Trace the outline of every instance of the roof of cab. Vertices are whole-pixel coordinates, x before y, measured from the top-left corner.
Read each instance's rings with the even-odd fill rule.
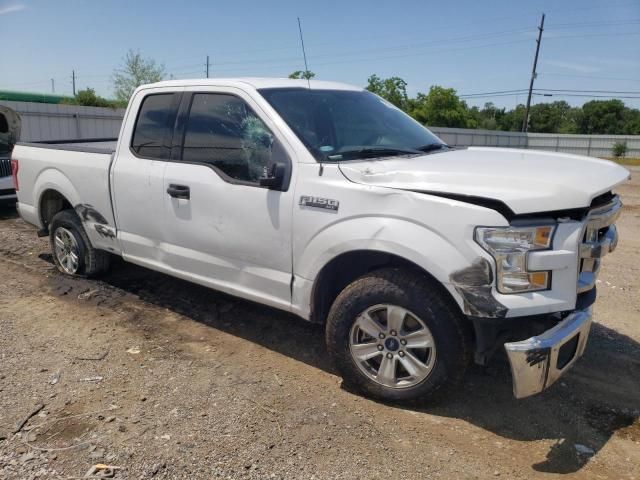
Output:
[[[303,88],[320,89],[343,90],[361,91],[363,88],[343,83],[317,80],[296,79],[282,78],[255,78],[247,77],[245,78],[214,78],[194,79],[172,80],[143,85],[139,88],[144,89],[148,88],[171,87],[212,86],[231,86],[240,87],[248,85],[256,89],[269,88]]]

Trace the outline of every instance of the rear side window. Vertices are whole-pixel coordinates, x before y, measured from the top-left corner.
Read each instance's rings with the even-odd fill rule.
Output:
[[[231,179],[257,184],[271,164],[274,153],[279,147],[273,135],[268,128],[242,99],[229,94],[203,94],[194,94],[185,130],[182,158],[185,161],[210,164]]]
[[[145,97],[140,107],[133,133],[131,147],[135,154],[142,157],[154,159],[170,159],[171,147],[171,140],[176,112],[173,93],[167,94],[156,94]]]

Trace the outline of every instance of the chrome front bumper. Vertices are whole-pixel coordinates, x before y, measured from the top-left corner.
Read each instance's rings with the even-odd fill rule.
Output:
[[[523,341],[504,344],[510,363],[513,380],[513,390],[516,398],[524,398],[538,393],[551,385],[567,371],[579,357],[583,354],[589,334],[592,318],[591,308],[583,310],[576,310],[555,326],[540,335],[532,337]]]
[[[595,285],[598,272],[600,268],[602,257],[615,250],[618,242],[618,233],[614,224],[620,215],[623,206],[618,196],[615,196],[609,203],[593,209],[588,214],[583,241],[579,247],[580,267],[577,291],[580,293],[591,290]]]

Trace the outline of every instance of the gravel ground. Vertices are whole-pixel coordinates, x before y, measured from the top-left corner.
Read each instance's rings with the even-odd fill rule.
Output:
[[[398,406],[371,401],[345,389],[326,357],[322,328],[282,313],[118,261],[101,281],[68,278],[54,271],[47,243],[8,208],[0,211],[0,479],[82,478],[94,464],[116,465],[115,478],[301,478],[308,479],[343,478],[583,478],[640,479],[640,180],[640,167],[631,167],[636,178],[619,190],[627,207],[619,223],[621,239],[617,252],[605,259],[595,312],[596,321],[584,358],[559,382],[543,394],[519,402],[512,397],[509,368],[500,356],[487,368],[472,367],[463,386],[443,402]]]

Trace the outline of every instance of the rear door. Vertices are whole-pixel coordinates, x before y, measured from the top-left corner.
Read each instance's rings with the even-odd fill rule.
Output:
[[[186,88],[184,94],[174,144],[173,161],[167,164],[164,174],[164,197],[165,239],[167,243],[167,264],[182,275],[215,288],[281,308],[290,309],[292,264],[291,241],[291,224],[294,188],[290,188],[293,163],[285,143],[279,139],[274,125],[246,93],[234,88],[221,88],[215,92]],[[285,185],[280,191],[259,186],[259,179],[275,161],[286,165]]]
[[[111,171],[112,195],[119,238],[124,257],[129,260],[147,265],[154,266],[162,264],[165,256],[163,245],[164,225],[163,221],[164,183],[164,171],[171,154],[171,147],[176,117],[182,94],[180,89],[166,89],[142,90],[131,100],[132,104],[129,111],[133,118],[126,118],[116,156],[116,161]]]

